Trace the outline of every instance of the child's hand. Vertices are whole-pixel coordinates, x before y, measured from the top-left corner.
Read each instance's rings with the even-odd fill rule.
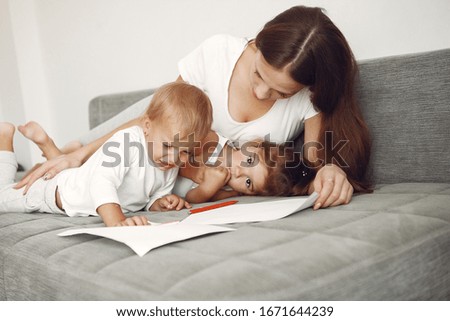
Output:
[[[143,216],[135,216],[129,217],[121,221],[120,221],[116,224],[113,226],[138,226],[147,225],[149,224],[148,221],[147,217],[142,215]]]
[[[182,198],[177,195],[173,194],[170,194],[156,200],[151,207],[151,210],[156,211],[154,210],[159,211],[180,210],[184,208],[188,208],[188,209],[192,207],[189,203]]]

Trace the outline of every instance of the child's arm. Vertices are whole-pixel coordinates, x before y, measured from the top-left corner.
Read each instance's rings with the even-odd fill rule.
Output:
[[[119,204],[115,203],[108,203],[102,205],[97,208],[97,212],[102,218],[104,222],[107,227],[120,226],[129,226],[148,225],[148,219],[144,216],[135,216],[126,218]]]
[[[220,189],[210,200],[211,201],[217,201],[232,197],[240,196],[242,194],[234,190],[226,191],[228,190],[224,190]]]
[[[231,175],[229,171],[225,168],[221,167],[207,167],[205,171],[203,182],[199,184],[199,186],[189,191],[186,195],[186,201],[193,203],[201,203],[211,201],[216,194],[229,180]]]

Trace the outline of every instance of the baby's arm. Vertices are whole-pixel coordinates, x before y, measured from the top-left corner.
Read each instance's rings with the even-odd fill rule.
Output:
[[[125,177],[131,173],[130,169],[135,168],[139,161],[139,149],[127,149],[124,142],[126,136],[132,142],[139,142],[139,132],[135,129],[131,129],[126,131],[121,131],[108,140],[108,144],[116,146],[113,157],[110,153],[105,153],[104,149],[98,151],[84,164],[82,170],[89,174],[86,178],[86,186],[89,190],[91,200],[96,211],[102,218],[106,226],[123,226],[146,225],[148,219],[144,216],[137,216],[126,218],[122,210],[118,191],[120,186],[126,188],[130,188],[125,186]],[[121,161],[112,164],[110,160],[118,158]],[[128,163],[124,161],[125,157],[125,150],[128,156]]]
[[[149,211],[161,211],[176,210],[178,211],[184,208],[188,208],[188,209],[192,207],[189,203],[177,195],[173,194],[170,194],[163,197],[156,199],[149,209]]]
[[[189,191],[186,195],[186,201],[193,203],[201,203],[211,201],[212,199],[229,180],[231,175],[229,171],[225,168],[221,167],[207,167],[205,171],[203,182],[201,183],[195,188]]]
[[[127,218],[124,214],[119,204],[115,203],[109,203],[101,205],[97,208],[97,212],[102,218],[106,226],[110,227],[115,226],[128,226],[147,225],[149,220],[144,216],[135,216]]]

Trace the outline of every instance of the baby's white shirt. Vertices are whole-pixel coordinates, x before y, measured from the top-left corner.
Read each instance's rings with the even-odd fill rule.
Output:
[[[96,209],[101,205],[109,203],[117,203],[121,205],[123,212],[134,212],[144,209],[148,209],[156,199],[171,193],[178,173],[178,168],[162,171],[151,162],[148,156],[148,148],[143,131],[138,125],[117,132],[80,167],[66,170],[60,173],[56,178],[63,207],[68,216],[79,216],[98,215]]]

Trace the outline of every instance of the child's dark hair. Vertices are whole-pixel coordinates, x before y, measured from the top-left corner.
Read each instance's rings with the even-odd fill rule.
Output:
[[[294,148],[285,144],[276,144],[264,141],[259,143],[264,153],[264,160],[268,173],[266,184],[264,189],[260,195],[275,196],[290,196],[307,195],[308,191],[309,185],[313,180],[316,174],[316,168],[311,165],[302,157],[302,153],[294,151]]]

